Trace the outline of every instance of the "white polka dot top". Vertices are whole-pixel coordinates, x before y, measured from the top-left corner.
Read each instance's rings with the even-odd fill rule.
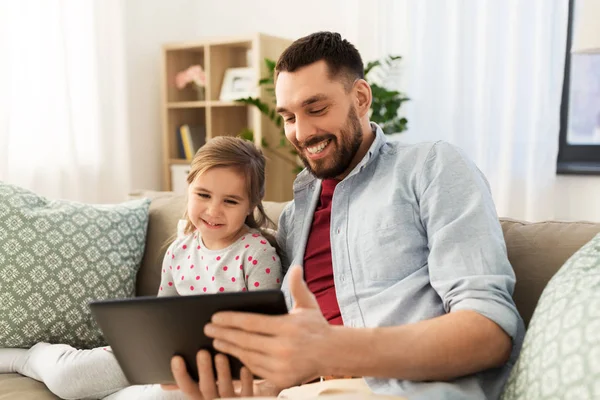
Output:
[[[228,247],[220,250],[211,250],[204,247],[197,231],[187,236],[182,233],[185,221],[181,220],[178,226],[178,237],[169,247],[164,257],[161,274],[161,282],[157,296],[191,295],[195,294],[255,290],[280,289],[282,276],[281,263],[275,249],[259,231],[252,229]]]

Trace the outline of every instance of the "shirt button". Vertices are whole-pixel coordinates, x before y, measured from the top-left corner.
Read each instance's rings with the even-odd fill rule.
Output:
[[[341,233],[341,229],[339,228],[337,228],[337,234],[340,234]]]

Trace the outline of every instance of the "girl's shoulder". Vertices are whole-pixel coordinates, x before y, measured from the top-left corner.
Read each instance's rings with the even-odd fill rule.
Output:
[[[262,252],[274,250],[274,248],[269,241],[259,230],[255,229],[249,228],[247,233],[246,233],[239,238],[234,245],[238,248],[242,249],[246,253],[255,253]]]

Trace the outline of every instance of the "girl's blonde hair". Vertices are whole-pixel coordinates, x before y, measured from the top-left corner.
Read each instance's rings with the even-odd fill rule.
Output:
[[[266,161],[262,151],[249,141],[238,137],[219,136],[209,140],[206,144],[199,149],[192,160],[190,172],[187,177],[188,184],[192,184],[197,177],[210,169],[220,167],[234,168],[244,175],[251,210],[257,209],[257,212],[252,212],[246,217],[245,224],[250,228],[257,229],[275,248],[280,255],[280,251],[275,239],[272,235],[265,231],[266,228],[274,229],[276,226],[265,213],[262,202],[265,194],[265,167]],[[183,232],[187,235],[191,233],[196,229],[189,218],[186,207],[184,218],[186,225]]]

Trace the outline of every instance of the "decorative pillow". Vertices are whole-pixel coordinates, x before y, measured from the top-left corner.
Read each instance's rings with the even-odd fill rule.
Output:
[[[528,399],[600,399],[600,233],[570,258],[550,281],[542,293],[525,337],[520,356],[512,371],[503,395],[504,400]]]
[[[0,347],[29,347],[38,342],[64,343],[79,348],[90,348],[104,345],[105,341],[90,312],[88,305],[91,300],[130,297],[134,296],[135,278],[144,252],[150,199],[143,199],[110,205],[91,205],[67,201],[53,201],[16,186],[0,182]]]

